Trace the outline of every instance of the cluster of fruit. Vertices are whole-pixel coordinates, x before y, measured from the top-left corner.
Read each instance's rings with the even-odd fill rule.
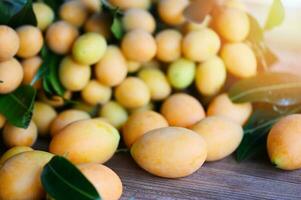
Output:
[[[98,116],[92,119],[89,113],[78,108],[64,107],[64,102],[51,100],[45,96],[41,82],[36,82],[34,86],[40,91],[39,99],[35,102],[32,121],[27,129],[18,128],[6,123],[4,117],[0,115],[0,126],[5,144],[12,148],[1,158],[0,179],[0,199],[40,199],[44,194],[37,175],[40,169],[50,160],[53,154],[65,156],[73,163],[77,165],[82,172],[94,185],[104,199],[118,199],[122,192],[122,185],[118,176],[108,168],[102,165],[112,157],[118,148],[121,134],[124,142],[137,164],[150,173],[161,177],[174,178],[188,176],[200,168],[205,161],[217,161],[233,153],[239,145],[243,137],[243,127],[253,111],[251,103],[233,104],[226,93],[219,94],[226,83],[227,73],[237,78],[247,78],[256,75],[257,71],[256,57],[251,47],[245,42],[250,30],[250,23],[248,15],[240,3],[232,0],[226,1],[225,5],[218,7],[200,25],[186,20],[183,14],[184,9],[188,6],[190,0],[160,0],[155,3],[148,0],[110,0],[111,5],[118,7],[123,13],[122,23],[125,33],[119,44],[107,44],[113,37],[110,28],[112,20],[108,13],[101,10],[101,0],[72,0],[64,3],[59,10],[59,20],[55,21],[54,11],[44,3],[34,3],[33,7],[39,27],[27,25],[19,27],[15,30],[7,26],[0,25],[0,94],[10,93],[21,85],[31,83],[43,61],[39,54],[44,44],[56,54],[65,56],[58,67],[59,80],[66,90],[65,99],[79,100],[91,106],[101,105]],[[38,134],[44,137],[49,133],[51,137],[49,152],[33,151],[30,147],[36,142]],[[183,91],[194,86],[200,95],[215,98],[208,104],[207,113],[198,98]],[[147,9],[154,5],[157,9],[159,20]],[[278,138],[270,138],[268,147],[272,150]],[[167,27],[161,30],[157,27],[162,21]],[[277,163],[286,162],[278,158]]]

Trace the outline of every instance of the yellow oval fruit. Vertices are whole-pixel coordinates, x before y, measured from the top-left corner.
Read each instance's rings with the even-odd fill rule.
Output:
[[[199,92],[203,95],[207,96],[211,96],[219,92],[220,89],[224,86],[226,79],[227,74],[225,66],[222,59],[216,56],[215,56],[202,63],[197,67],[196,74],[195,83],[196,81],[196,86]]]
[[[104,104],[108,102],[111,98],[112,94],[112,88],[102,84],[95,80],[91,80],[81,92],[81,96],[84,101],[91,105]]]
[[[82,35],[75,41],[72,51],[73,57],[77,62],[84,64],[91,65],[97,63],[103,56],[104,55],[107,48],[107,44],[105,38],[101,35],[97,33],[86,33]]]
[[[71,49],[74,42],[78,36],[79,32],[76,27],[75,27],[68,23],[64,21],[58,21],[49,26],[46,33],[46,41],[49,48],[54,52],[58,54],[67,54]]]
[[[8,26],[4,25],[0,25],[0,62],[1,62],[12,59],[17,53],[18,50],[20,45],[20,41],[17,33],[13,29]]]
[[[249,33],[250,29],[250,24],[248,15],[243,10],[229,7],[230,6],[226,6],[224,7],[220,7],[214,10],[213,14],[212,15],[212,25],[213,27],[221,37],[227,41],[232,42],[241,42],[245,40]]]
[[[235,104],[232,102],[227,94],[221,94],[214,98],[211,102],[208,107],[207,114],[209,116],[222,116],[230,119],[236,122],[241,125],[244,125],[252,114],[252,103]]]
[[[121,45],[122,51],[126,57],[128,59],[133,61],[142,62],[147,62],[151,60],[155,57],[157,49],[156,43],[154,37],[149,33],[143,30],[139,29],[128,32],[124,37],[123,37]]]
[[[0,199],[10,200],[25,199],[35,200],[36,199],[41,199],[46,195],[41,184],[40,177],[44,166],[49,162],[53,155],[47,152],[39,151],[27,151],[14,156],[5,162],[3,166],[0,169]]]
[[[127,63],[127,68],[129,73],[133,73],[138,71],[142,66],[143,65],[139,62],[128,60]]]
[[[3,131],[3,140],[6,145],[6,146],[10,147],[21,146],[31,146],[36,142],[38,134],[37,127],[33,121],[31,121],[28,127],[28,128],[25,129],[16,127],[11,125],[7,123],[4,128]]]
[[[86,112],[80,110],[72,109],[68,109],[70,110],[66,110],[58,114],[57,116],[51,124],[50,130],[51,136],[55,136],[57,134],[64,128],[68,125],[74,122],[82,120],[90,119],[90,115]]]
[[[88,14],[86,10],[84,5],[80,2],[82,1],[68,1],[61,5],[61,6],[59,10],[59,15],[61,19],[73,25],[78,27],[82,26],[86,19]]]
[[[118,129],[122,127],[127,120],[128,119],[128,115],[126,110],[118,103],[114,101],[110,101],[103,106],[100,111],[100,116],[103,118],[107,119],[109,122],[111,124],[116,128]]]
[[[145,9],[149,8],[149,7],[151,4],[151,0],[109,0],[110,3],[115,6],[119,8],[124,10],[132,8],[140,8]]]
[[[32,82],[41,65],[42,65],[43,60],[38,56],[35,56],[30,58],[24,59],[21,63],[21,64],[23,67],[24,75],[22,83],[28,85]],[[37,88],[40,88],[41,86],[41,82],[39,81],[37,82],[36,82],[34,86]]]
[[[170,126],[187,127],[189,127],[193,125],[205,117],[205,113],[203,107],[199,101],[195,98],[194,97],[187,94],[182,93],[178,93],[172,95],[165,100],[162,105],[161,110],[162,115],[166,118]]]
[[[208,28],[206,28],[196,31],[192,31],[187,34],[183,39],[182,45],[182,49],[183,53],[186,58],[191,60],[194,61],[202,62],[216,55],[220,49],[221,45],[221,42],[219,37],[213,30]]]
[[[202,136],[205,141],[207,145],[207,152],[208,152],[207,156],[206,161],[215,161],[220,160],[228,156],[234,152],[238,147],[242,140],[243,136],[243,130],[241,126],[235,122],[227,118],[215,116],[211,116],[213,117],[208,117],[202,120],[193,126],[192,130],[198,133]]]
[[[122,19],[122,22],[124,27],[126,31],[129,31],[137,29],[141,29],[146,31],[150,33],[152,33],[154,32],[156,27],[156,23],[154,18],[147,10],[143,9],[136,8],[132,8],[126,10]]]
[[[33,10],[37,20],[37,24],[38,28],[42,30],[43,32],[53,21],[55,16],[53,10],[47,4],[40,2],[36,2],[34,3],[33,4]]]
[[[180,58],[181,54],[181,48],[182,36],[180,32],[176,30],[171,29],[167,29],[158,33],[156,36],[157,52],[156,57],[160,60],[164,62],[171,62],[176,60]]]
[[[147,86],[141,79],[134,77],[128,77],[118,86],[117,87],[115,91],[115,96],[117,100],[120,104],[126,108],[135,108],[143,106],[149,103],[150,99],[150,92]]]
[[[206,159],[207,153],[206,144],[202,137],[193,131],[184,128],[168,127],[153,130],[147,133],[139,139],[131,148],[131,154],[138,165],[150,173],[160,177],[171,178],[178,178],[190,175],[200,168]]]
[[[84,25],[84,28],[85,32],[93,32],[98,33],[102,35],[107,39],[111,39],[110,38],[112,34],[111,33],[110,27],[112,22],[110,16],[106,13],[96,13],[92,15],[88,18]]]
[[[168,127],[168,123],[164,117],[160,114],[156,112],[152,111],[145,111],[143,112],[137,112],[131,115],[123,127],[123,138],[126,145],[129,148],[141,137],[148,132],[155,129],[159,128]]]
[[[29,25],[24,25],[16,29],[18,35],[20,40],[20,46],[16,55],[22,58],[28,58],[36,55],[39,53],[43,46],[44,41],[43,36],[41,30],[36,27]]]
[[[61,156],[66,155],[70,161],[76,164],[96,162],[97,163],[103,163],[107,161],[112,157],[116,150],[119,144],[120,136],[117,129],[100,119],[90,119],[88,120],[83,120],[75,122],[69,125],[53,137],[49,148],[50,152]]]
[[[145,83],[148,87],[150,91],[152,100],[162,100],[166,98],[170,95],[171,91],[171,87],[168,82],[167,78],[166,78],[164,73],[158,69],[154,68],[143,68],[138,74],[139,78],[141,78]]]
[[[0,94],[4,94],[9,93],[13,91],[18,88],[21,83],[23,79],[24,74],[23,69],[20,63],[14,58],[11,59],[6,61],[0,62],[0,78],[1,82],[0,85]]]
[[[1,114],[0,115],[0,128],[1,130],[4,126],[6,121],[5,117]]]
[[[162,0],[158,1],[158,11],[159,15],[163,22],[164,22],[170,25],[179,25],[185,22],[185,18],[183,14],[184,10],[189,4],[189,0]]]
[[[127,64],[125,59],[122,53],[118,47],[117,46],[109,45],[104,55],[100,61],[95,65],[95,74],[98,81],[103,84],[109,86],[116,86],[118,85],[126,78],[127,74]]]
[[[225,64],[228,71],[235,76],[241,78],[248,78],[253,76],[256,75],[257,71],[257,62],[256,57],[253,51],[247,44],[241,43],[234,43],[232,44],[228,44],[224,45],[221,51],[221,57],[223,60]]]
[[[89,83],[91,76],[91,67],[88,65],[78,63],[75,61],[70,57],[65,57],[61,62],[59,69],[59,77],[62,84],[67,90],[72,91],[79,91],[85,88],[88,83]]]
[[[301,128],[301,114],[293,114],[295,115],[290,115],[283,118],[274,125],[270,131],[268,135],[267,142],[267,148],[268,152],[271,162],[275,164],[279,168],[285,170],[290,170],[301,169],[301,136],[300,132]]]
[[[2,156],[0,160],[0,169],[2,165],[9,159],[14,156],[24,152],[33,151],[33,149],[27,146],[17,146],[13,147],[6,151]]]
[[[87,164],[82,164],[78,166],[78,167],[83,174],[94,186],[103,200],[119,200],[122,194],[123,188],[122,183],[119,177],[114,171],[107,167],[103,165],[94,163],[91,163]]]
[[[57,116],[57,112],[54,109],[54,108],[49,105],[45,103],[40,102],[36,102],[34,106],[33,115],[33,120],[35,123],[38,129],[39,134],[42,136],[44,136],[48,134],[50,127],[51,124],[56,117]]]

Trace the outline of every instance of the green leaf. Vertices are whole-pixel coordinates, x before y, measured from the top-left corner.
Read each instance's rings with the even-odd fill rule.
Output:
[[[35,26],[37,25],[37,21],[32,7],[32,0],[4,0],[0,1],[0,24],[5,24],[13,27],[17,27],[26,24]]]
[[[259,71],[268,71],[269,67],[273,65],[274,63],[278,61],[278,60],[277,56],[273,53],[267,45],[264,39],[264,31],[260,26],[258,22],[253,16],[249,15],[250,23],[250,31],[248,36],[246,40],[252,48],[256,56],[258,63],[258,67]]]
[[[288,108],[281,108],[273,106],[269,106],[265,105],[266,106],[257,107],[252,115],[250,119],[244,128],[244,135],[243,139],[241,143],[236,151],[236,158],[239,162],[245,160],[265,151],[266,147],[266,139],[269,132],[273,125],[283,117],[292,114],[297,113],[301,111],[301,107],[300,105]]]
[[[120,39],[122,38],[124,33],[121,18],[116,15],[115,14],[113,21],[113,23],[111,27],[111,31],[115,37],[116,39]]]
[[[63,157],[55,156],[51,160],[44,168],[41,175],[41,180],[43,187],[50,196],[57,200],[64,200],[68,199],[77,200],[101,200],[101,198],[97,191],[94,187],[82,173],[73,164]]]
[[[61,56],[57,55],[52,52],[51,52],[45,45],[41,51],[41,57],[43,61],[43,62],[36,75],[30,85],[34,85],[35,82],[40,79],[43,78],[42,84],[44,90],[48,96],[58,95],[59,96],[63,96],[65,91],[59,79],[58,72],[59,65],[61,60]]]
[[[267,19],[265,25],[265,30],[270,30],[282,24],[285,18],[285,10],[281,0],[274,0],[272,5],[271,6]]]
[[[263,73],[253,77],[239,81],[230,88],[229,92],[229,96],[232,101],[236,103],[255,102],[262,102],[269,103],[281,106],[286,106],[295,105],[301,103],[301,77],[299,76],[287,73],[267,72],[268,73]]]
[[[36,95],[36,90],[31,86],[25,85],[18,88],[18,89],[11,93],[3,95],[0,95],[0,113],[1,113],[5,116],[9,123],[17,127],[23,128],[27,128],[28,127],[32,117],[33,107]]]

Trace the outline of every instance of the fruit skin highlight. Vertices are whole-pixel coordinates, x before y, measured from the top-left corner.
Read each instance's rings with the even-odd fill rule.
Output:
[[[284,117],[273,126],[268,135],[267,142],[267,146],[268,154],[272,163],[273,163],[279,168],[285,170],[295,170],[301,168],[301,114],[295,114]]]
[[[184,128],[170,127],[153,130],[147,133],[135,142],[131,149],[131,154],[137,164],[145,170],[154,175],[167,178],[178,178],[187,176],[193,173],[201,167],[205,160],[207,155],[206,143],[200,135],[190,130]]]
[[[117,200],[121,197],[123,189],[122,183],[119,177],[114,171],[107,167],[103,165],[94,163],[91,163],[87,164],[82,164],[78,166],[79,169],[94,186],[103,200]]]
[[[243,136],[243,131],[242,127],[238,124],[227,118],[214,116],[212,117],[208,117],[195,124],[191,129],[201,135],[205,141],[207,145],[207,152],[208,152],[207,156],[206,161],[215,161],[220,160],[228,156],[234,152],[238,147],[242,140]]]

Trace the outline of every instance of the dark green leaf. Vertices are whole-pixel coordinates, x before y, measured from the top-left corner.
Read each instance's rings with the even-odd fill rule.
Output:
[[[123,36],[123,32],[124,34],[122,23],[120,18],[116,15],[115,14],[113,21],[113,23],[111,27],[111,31],[115,37],[117,39],[121,39]]]
[[[37,21],[32,7],[32,0],[1,0],[0,3],[0,24],[4,24],[9,25],[13,27],[17,27],[26,24],[35,26],[37,25]]]
[[[50,196],[57,200],[65,200],[69,199],[76,200],[100,200],[101,198],[97,191],[94,187],[77,168],[73,164],[63,157],[55,156],[44,168],[41,176],[41,180],[43,187]]]
[[[26,85],[18,88],[18,89],[11,93],[3,95],[0,95],[0,113],[4,115],[10,124],[22,128],[27,128],[31,120],[34,102],[36,95],[36,91],[33,87]]]
[[[43,47],[42,51],[41,52],[41,56],[43,61],[42,65],[39,69],[31,84],[32,85],[38,80],[42,78],[43,78],[42,84],[44,90],[48,96],[56,95],[61,96],[65,95],[64,94],[65,90],[60,82],[58,75],[58,70],[61,59],[61,57],[60,56],[55,54],[49,50],[48,49],[47,47]]]
[[[265,73],[259,74],[257,76],[242,80],[238,82],[231,87],[229,91],[229,95],[230,99],[236,103],[255,102],[262,102],[274,104],[281,106],[286,106],[295,105],[301,103],[301,77],[299,76],[287,73],[269,72]]]
[[[264,107],[257,107],[254,112],[249,121],[244,128],[244,136],[242,141],[236,152],[236,158],[238,161],[242,161],[252,157],[253,156],[265,151],[266,141],[267,136],[270,130],[275,123],[281,118],[287,115],[297,113],[301,111],[301,107],[300,105],[288,108],[277,107],[269,105],[265,105]]]
[[[274,0],[269,12],[268,17],[265,24],[265,30],[270,30],[282,24],[285,18],[285,10],[283,5],[281,1],[282,0]]]

